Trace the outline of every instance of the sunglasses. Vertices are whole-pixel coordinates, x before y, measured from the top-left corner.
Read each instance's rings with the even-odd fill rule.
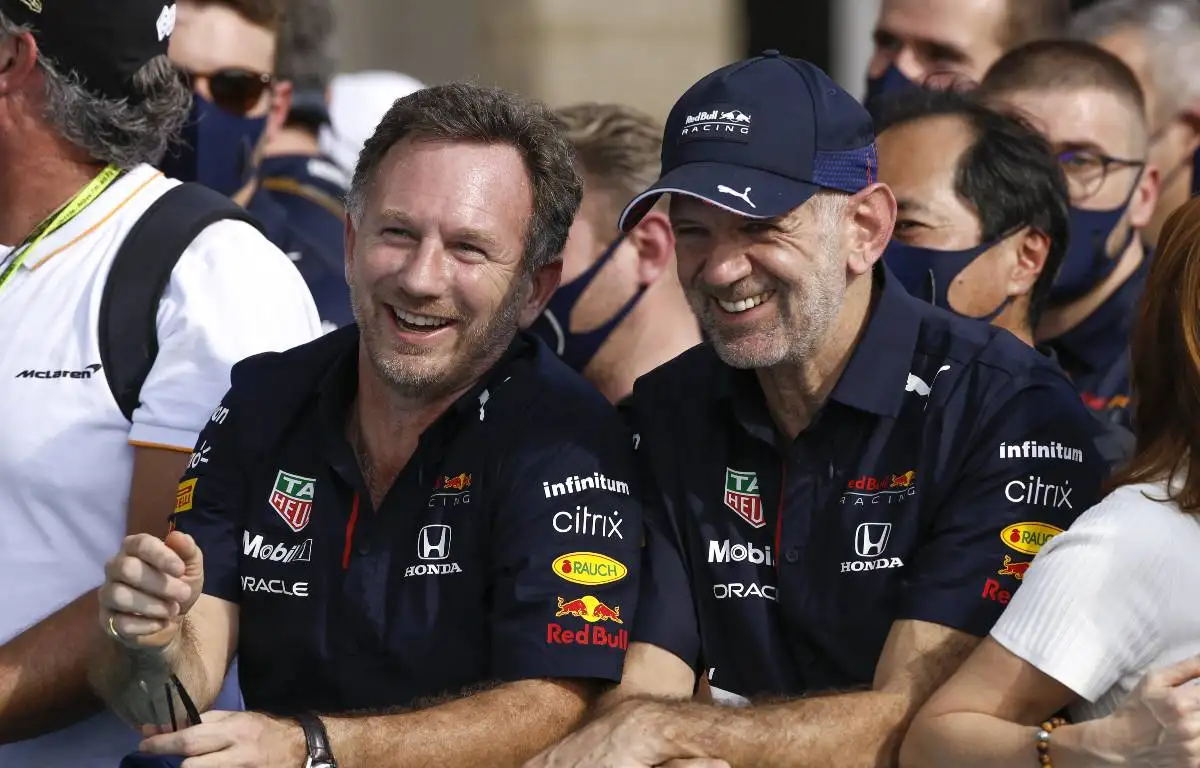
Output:
[[[197,82],[201,80],[207,81],[211,99],[220,108],[234,115],[245,116],[258,105],[265,91],[273,85],[274,75],[235,68],[220,69],[209,73],[198,73],[180,69],[178,74],[188,88],[194,91]]]

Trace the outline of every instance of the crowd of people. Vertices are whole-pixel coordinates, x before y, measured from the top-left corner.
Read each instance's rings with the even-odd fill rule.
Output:
[[[882,0],[861,100],[797,53],[767,50],[704,75],[676,99],[664,124],[626,104],[582,102],[553,108],[501,88],[462,82],[426,86],[396,72],[336,73],[329,0],[0,0],[0,392],[9,404],[0,442],[0,766],[337,768],[423,766],[719,768],[723,766],[1200,766],[1200,560],[1200,368],[1200,0],[1098,0],[1072,16],[1068,0]]]

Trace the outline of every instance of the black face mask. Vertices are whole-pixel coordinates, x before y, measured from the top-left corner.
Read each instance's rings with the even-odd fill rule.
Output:
[[[889,65],[881,76],[867,79],[867,92],[864,105],[873,118],[877,121],[881,118],[883,109],[890,95],[912,89],[916,89],[921,87],[902,73],[894,63]]]

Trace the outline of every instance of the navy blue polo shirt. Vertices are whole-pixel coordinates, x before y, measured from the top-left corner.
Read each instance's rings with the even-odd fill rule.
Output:
[[[1146,254],[1138,268],[1099,308],[1074,328],[1048,342],[1058,356],[1060,364],[1074,383],[1086,405],[1107,419],[1126,427],[1130,425],[1130,398],[1131,392],[1129,346],[1132,327],[1145,286],[1152,254],[1146,245]]]
[[[358,328],[352,325],[291,351],[254,356],[234,367],[231,388],[202,433],[179,490],[172,525],[196,538],[205,559],[204,592],[240,606],[239,675],[247,707],[277,714],[401,706],[482,683],[538,678],[619,680],[636,603],[642,516],[628,432],[610,403],[538,341],[519,335],[500,362],[422,434],[415,453],[375,511],[345,433],[356,390]]]
[[[637,380],[627,411],[649,496],[639,616],[633,639],[662,647],[708,673],[713,689],[741,696],[802,694],[870,685],[882,647],[894,620],[930,621],[983,637],[1001,613],[1041,545],[1097,500],[1105,465],[1092,444],[1099,427],[1059,368],[1004,330],[953,315],[912,297],[880,266],[876,268],[877,303],[846,368],[813,422],[792,441],[778,435],[754,372],[729,368],[704,344]]]
[[[353,323],[349,292],[344,275],[344,201],[347,189],[342,171],[330,161],[321,157],[292,155],[265,158],[259,168],[259,185],[247,208],[264,223],[269,238],[293,260],[309,287],[323,322],[338,327]]]

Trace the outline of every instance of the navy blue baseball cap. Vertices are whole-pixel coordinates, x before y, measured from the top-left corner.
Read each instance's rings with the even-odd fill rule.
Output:
[[[760,56],[725,66],[697,82],[676,102],[667,120],[661,154],[662,175],[656,183],[629,203],[619,219],[622,231],[631,230],[663,194],[683,194],[749,218],[779,217],[803,204],[821,188],[853,194],[875,182],[878,168],[872,119],[864,107],[813,64],[768,50]]]

